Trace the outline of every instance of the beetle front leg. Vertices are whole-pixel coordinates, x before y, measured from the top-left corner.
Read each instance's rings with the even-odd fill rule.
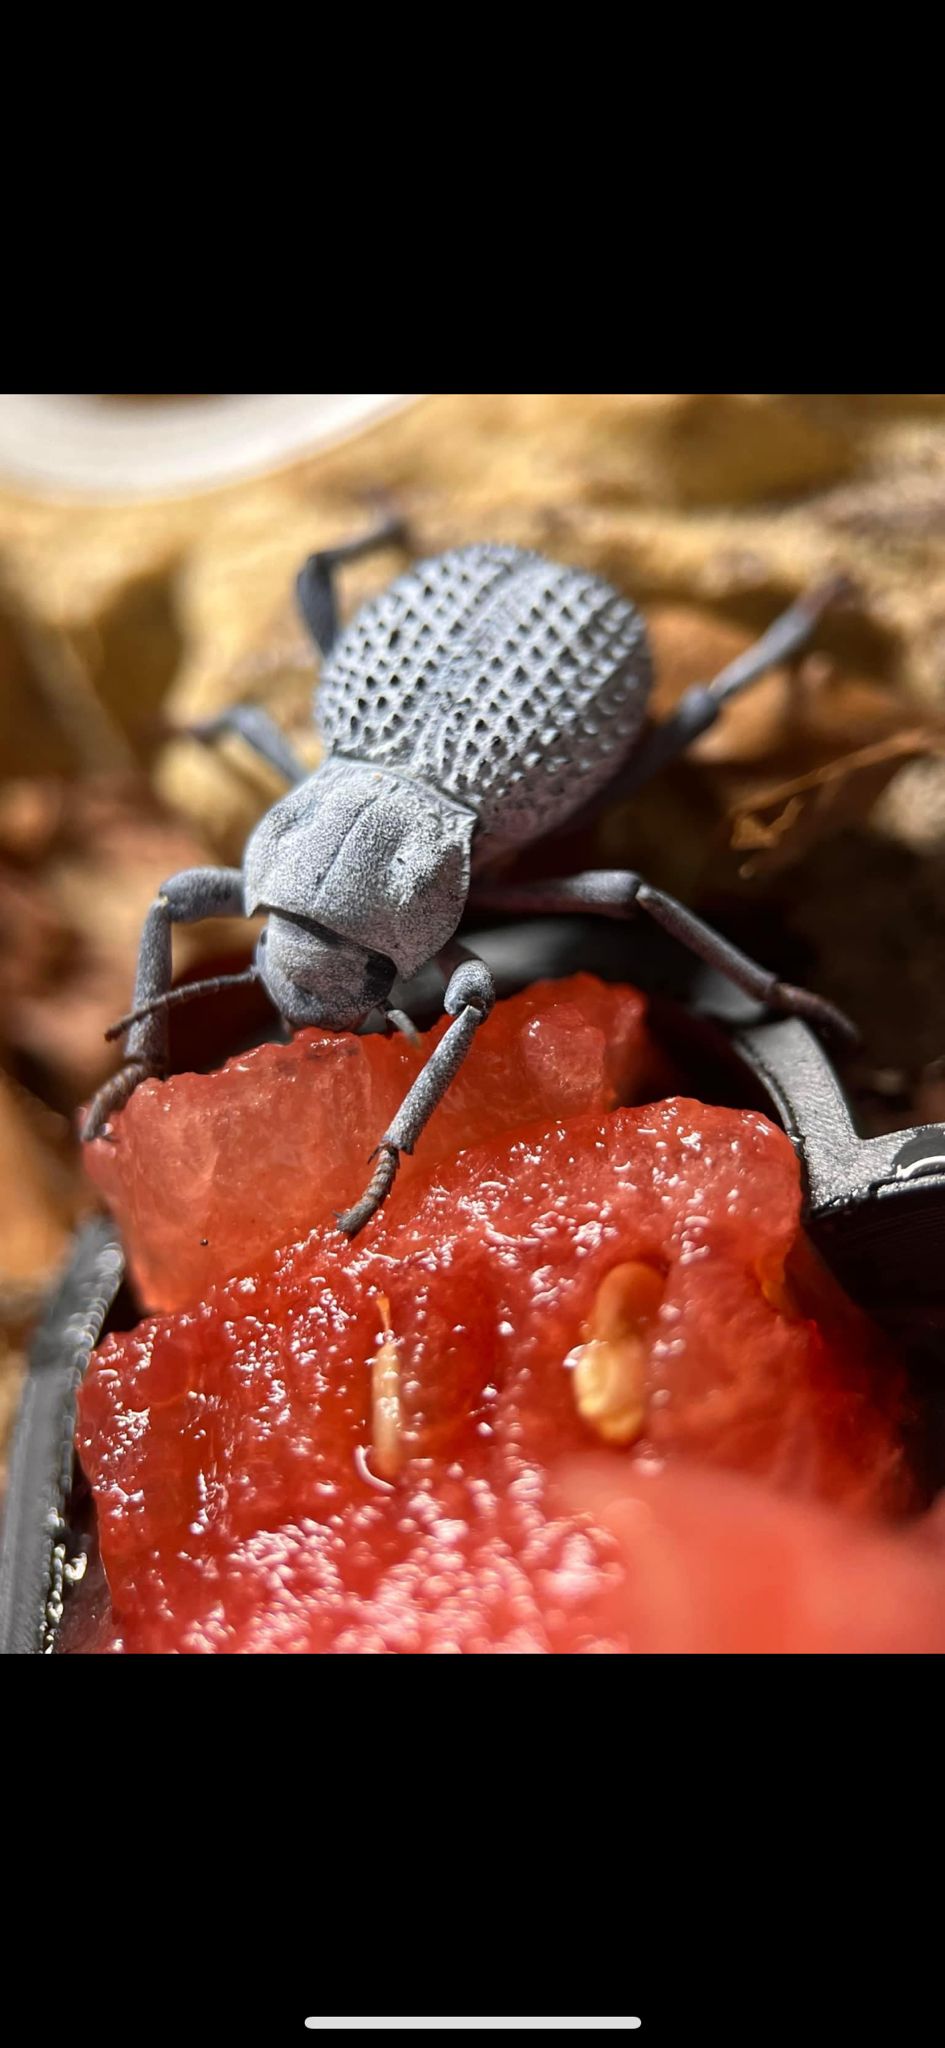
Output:
[[[695,955],[730,978],[742,990],[777,1013],[799,1017],[813,1026],[828,1042],[846,1050],[859,1044],[859,1032],[850,1019],[832,1003],[811,991],[782,981],[738,950],[674,898],[644,883],[638,888],[637,903],[641,909]]]
[[[352,1240],[382,1205],[394,1182],[402,1152],[411,1153],[429,1120],[466,1057],[477,1030],[495,1003],[495,987],[487,965],[454,941],[437,958],[437,964],[449,976],[443,1007],[455,1020],[428,1059],[372,1157],[378,1162],[372,1179],[359,1201],[337,1218],[339,1229]]]
[[[158,1000],[170,990],[172,975],[171,927],[176,923],[194,923],[210,917],[244,915],[242,870],[209,868],[183,871],[167,880],[147,913],[140,943],[133,1001],[135,1010]],[[128,1033],[123,1066],[101,1087],[88,1108],[81,1135],[84,1143],[100,1136],[113,1115],[123,1107],[141,1081],[165,1073],[168,1049],[167,1015],[159,1010],[133,1024]]]

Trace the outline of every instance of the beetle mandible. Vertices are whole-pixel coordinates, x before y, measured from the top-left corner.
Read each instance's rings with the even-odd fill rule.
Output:
[[[771,976],[672,898],[629,871],[594,871],[563,880],[507,884],[488,875],[498,859],[560,828],[601,799],[626,796],[712,724],[728,699],[804,646],[837,588],[836,580],[804,595],[711,684],[691,688],[662,726],[646,726],[651,667],[644,620],[635,606],[599,577],[507,544],[473,544],[418,563],[340,627],[334,577],[342,563],[403,539],[401,523],[389,521],[357,541],[310,556],[297,579],[301,612],[323,659],[316,713],[326,751],[321,765],[309,775],[266,712],[239,705],[189,730],[206,743],[235,730],[294,785],[256,825],[241,868],[190,869],[167,880],[149,910],[142,933],[132,1011],[108,1036],[128,1033],[124,1065],[98,1092],[87,1113],[82,1137],[97,1138],[142,1080],[167,1070],[167,1006],[223,984],[224,977],[172,991],[171,928],[215,916],[266,914],[250,976],[258,979],[289,1026],[355,1031],[379,1008],[402,1030],[413,1027],[388,1001],[393,983],[434,960],[445,978],[445,1012],[453,1019],[372,1155],[377,1165],[363,1196],[337,1222],[353,1238],[380,1206],[393,1183],[401,1153],[412,1151],[495,1001],[491,973],[454,937],[467,904],[516,913],[580,911],[621,918],[643,911],[755,999],[844,1037],[853,1029],[827,1001]]]

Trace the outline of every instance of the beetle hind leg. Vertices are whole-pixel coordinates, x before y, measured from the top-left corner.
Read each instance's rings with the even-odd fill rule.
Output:
[[[304,620],[323,658],[329,655],[340,631],[340,619],[334,573],[346,564],[381,549],[405,545],[407,535],[406,521],[395,513],[389,513],[364,535],[330,549],[320,550],[309,557],[298,575],[296,588],[299,606]]]

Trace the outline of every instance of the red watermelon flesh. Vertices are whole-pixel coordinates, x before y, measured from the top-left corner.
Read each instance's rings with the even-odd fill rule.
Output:
[[[209,1287],[333,1219],[362,1193],[371,1175],[368,1159],[448,1022],[442,1022],[416,1046],[401,1034],[356,1036],[311,1030],[297,1034],[289,1045],[266,1045],[208,1075],[186,1074],[142,1084],[115,1123],[113,1135],[86,1148],[87,1169],[121,1226],[140,1297],[152,1309],[171,1309],[201,1301]],[[465,1146],[547,1119],[605,1109],[670,1089],[670,1068],[646,1031],[644,998],[636,991],[581,974],[560,982],[544,982],[498,1005],[477,1034],[472,1050],[411,1157],[404,1157],[388,1206],[391,1214],[406,1213],[413,1199],[412,1186]]]
[[[869,1529],[821,1506],[792,1500],[742,1476],[677,1464],[654,1477],[618,1470],[617,1461],[603,1455],[560,1465],[552,1493],[558,1513],[582,1514],[616,1544],[619,1563],[597,1590],[584,1622],[600,1648],[653,1653],[945,1653],[945,1522],[933,1515],[899,1533]]]
[[[785,1136],[761,1116],[676,1098],[643,1108],[538,1115],[502,1044],[531,1030],[536,1070],[564,1085],[555,1010],[572,1002],[585,1028],[602,1029],[599,985],[584,977],[496,1008],[490,1057],[480,1070],[488,1138],[451,1159],[428,1157],[354,1246],[324,1224],[295,1245],[274,1242],[191,1306],[101,1346],[81,1394],[79,1444],[95,1496],[114,1613],[113,1646],[130,1651],[522,1651],[659,1647],[647,1625],[618,1618],[634,1582],[626,1527],[612,1501],[648,1499],[684,1574],[698,1516],[684,1509],[688,1472],[710,1489],[719,1472],[750,1474],[758,1499],[829,1503],[849,1517],[900,1515],[917,1499],[903,1442],[910,1411],[903,1373],[802,1244],[798,1163]],[[278,1172],[284,1127],[257,1088],[259,1069],[244,1061],[216,1080],[243,1091],[256,1180]],[[133,1126],[127,1140],[121,1198],[154,1182],[160,1134],[194,1112],[181,1080],[166,1084],[161,1121]],[[727,1477],[706,1520],[738,1613],[741,1585],[724,1528],[746,1525]],[[573,1479],[573,1462],[593,1448],[609,1499],[599,1514]],[[348,1041],[327,1039],[306,1080],[329,1094]],[[454,1109],[453,1150],[478,1126],[472,1067],[464,1105]],[[161,1203],[159,1268],[174,1274],[168,1203]],[[178,1187],[178,1235],[187,1260],[195,1225]],[[136,1211],[138,1265],[149,1260],[146,1204]],[[363,1156],[378,1133],[366,1124],[345,1135]],[[386,1041],[366,1039],[363,1057],[381,1063]],[[721,1577],[710,1636],[727,1611]],[[636,1045],[644,1068],[642,1010],[636,1008]],[[522,1099],[529,1128],[513,1129]],[[614,1091],[605,1063],[596,1086]],[[788,1536],[772,1558],[794,1556]]]

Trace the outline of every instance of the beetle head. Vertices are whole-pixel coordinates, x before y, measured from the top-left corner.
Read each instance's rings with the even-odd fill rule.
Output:
[[[354,1030],[388,997],[397,971],[392,960],[310,921],[273,911],[257,945],[256,969],[275,1007],[294,1029],[316,1026],[330,1030]]]
[[[244,852],[245,910],[295,918],[336,949],[344,941],[350,960],[394,962],[401,978],[410,978],[448,942],[459,924],[469,888],[471,845],[476,820],[472,812],[417,781],[376,767],[329,757],[312,776],[279,801],[259,822]],[[342,970],[325,963],[324,974],[334,979]]]

